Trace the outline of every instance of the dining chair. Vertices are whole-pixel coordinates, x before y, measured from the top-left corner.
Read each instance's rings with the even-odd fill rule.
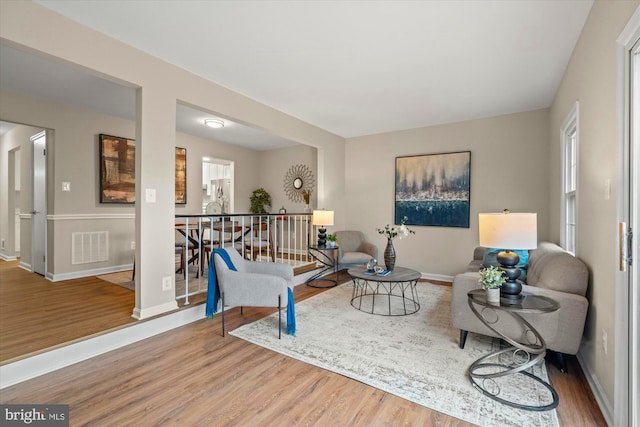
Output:
[[[258,255],[264,253],[268,256],[275,262],[275,251],[271,231],[267,222],[254,223],[252,227],[253,232],[253,236],[245,237],[245,246],[244,251],[246,259],[253,260],[255,261]]]

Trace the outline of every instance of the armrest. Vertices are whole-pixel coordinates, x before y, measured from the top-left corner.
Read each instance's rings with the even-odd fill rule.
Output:
[[[357,251],[360,252],[366,253],[372,256],[372,258],[378,259],[377,252],[377,246],[369,242],[365,241],[363,241]]]

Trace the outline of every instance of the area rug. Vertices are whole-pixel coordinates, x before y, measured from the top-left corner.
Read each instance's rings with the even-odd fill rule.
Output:
[[[369,314],[355,309],[350,305],[352,285],[347,283],[296,304],[297,336],[283,335],[280,341],[277,336],[277,313],[231,331],[232,335],[288,356],[351,378],[413,402],[457,418],[482,426],[558,426],[557,411],[534,412],[516,409],[488,398],[470,384],[467,371],[471,363],[500,345],[498,340],[470,333],[464,350],[458,347],[458,331],[451,326],[450,310],[451,288],[420,282],[417,287],[421,309],[413,315],[389,317]],[[536,401],[546,401],[548,393],[535,382],[527,381],[523,375],[511,375],[509,385],[502,385],[503,391]],[[543,363],[532,368],[532,373],[548,381],[546,369]]]

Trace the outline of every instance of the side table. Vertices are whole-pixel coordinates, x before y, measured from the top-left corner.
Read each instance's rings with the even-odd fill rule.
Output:
[[[524,313],[535,313],[542,314],[554,312],[559,309],[559,304],[553,299],[538,295],[522,294],[522,299],[515,303],[502,299],[500,303],[491,303],[487,301],[485,290],[476,289],[468,292],[468,303],[470,308],[479,320],[509,344],[508,348],[501,349],[482,357],[473,363],[469,369],[470,380],[473,386],[487,396],[499,402],[516,408],[533,411],[545,411],[557,408],[559,401],[558,394],[551,385],[527,370],[529,368],[541,362],[546,353],[546,344],[539,332],[526,320],[520,315]],[[549,392],[549,402],[526,404],[508,400],[506,395],[501,397],[500,378],[516,374],[520,374],[544,386]],[[518,341],[511,337],[497,327],[501,315],[509,316],[524,329],[523,337]],[[510,355],[511,360],[507,362],[502,361]],[[526,340],[526,343],[519,342]]]
[[[337,245],[333,247],[325,246],[309,246],[308,251],[309,255],[323,266],[322,270],[315,274],[306,281],[307,286],[318,288],[328,288],[338,286],[337,274],[335,279],[328,279],[323,277],[333,272],[333,273],[337,273],[338,269],[338,259],[337,252],[339,247]],[[328,282],[331,284],[327,286],[318,285],[319,282]]]

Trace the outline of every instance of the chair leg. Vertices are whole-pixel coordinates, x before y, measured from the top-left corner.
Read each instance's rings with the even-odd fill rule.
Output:
[[[225,337],[225,326],[224,307],[224,293],[221,293],[221,311],[222,331],[222,337]]]
[[[186,251],[184,247],[183,247],[181,251],[181,267],[183,274],[183,279],[187,280],[186,279],[186,274],[187,270],[186,261]]]
[[[278,305],[279,323],[278,321],[279,329],[279,339],[281,339],[281,322],[282,324],[281,317],[281,295],[279,295],[278,298]]]
[[[459,348],[464,349],[465,344],[466,342],[468,331],[462,330],[460,330]]]

